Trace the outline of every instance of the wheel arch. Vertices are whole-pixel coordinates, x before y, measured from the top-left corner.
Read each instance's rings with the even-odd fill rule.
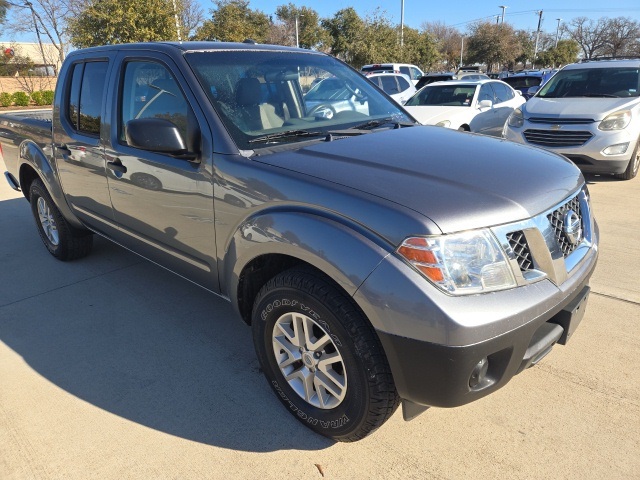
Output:
[[[266,282],[281,272],[297,266],[313,270],[333,284],[351,298],[369,275],[389,253],[381,244],[344,224],[328,218],[301,212],[273,212],[250,220],[238,228],[226,249],[224,266],[221,270],[222,291],[228,295],[233,306],[247,324],[251,324],[251,313],[256,296]],[[246,225],[262,225],[270,237],[259,239],[246,233]]]
[[[71,211],[66,201],[59,178],[53,168],[49,159],[35,142],[28,140],[20,144],[20,156],[19,179],[20,187],[26,199],[30,201],[30,196],[29,191],[31,183],[36,179],[40,179],[49,193],[53,201],[64,217],[73,227],[81,229],[85,227]]]

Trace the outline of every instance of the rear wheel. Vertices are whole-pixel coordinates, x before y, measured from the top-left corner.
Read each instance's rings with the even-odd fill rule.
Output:
[[[355,307],[351,300],[318,273],[309,270],[293,269],[282,273],[268,282],[259,293],[254,306],[252,324],[254,345],[265,376],[279,399],[298,420],[316,432],[339,441],[353,441],[361,439],[381,426],[396,410],[399,400],[386,357],[371,325]]]
[[[628,180],[633,179],[637,175],[640,168],[640,137],[637,142],[629,163],[624,173],[615,175],[617,179]]]
[[[90,231],[74,229],[62,215],[44,186],[40,180],[34,180],[30,187],[30,200],[32,212],[35,219],[39,234],[45,246],[53,256],[61,260],[72,260],[84,257],[90,253],[93,243],[93,236]]]

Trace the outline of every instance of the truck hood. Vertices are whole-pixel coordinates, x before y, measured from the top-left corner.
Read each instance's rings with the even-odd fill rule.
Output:
[[[580,172],[572,163],[560,156],[537,148],[516,144],[505,140],[439,128],[415,126],[318,143],[302,149],[256,156],[255,160],[338,184],[382,198],[418,212],[436,223],[443,233],[497,225],[522,220],[541,213],[558,203],[577,190],[584,180]]]
[[[456,128],[467,121],[471,117],[472,107],[454,106],[405,106],[405,109],[416,119],[421,123],[425,125],[434,125],[441,121],[446,120],[451,121],[452,127]]]
[[[558,118],[578,118],[591,119],[600,121],[610,114],[621,109],[636,107],[640,101],[637,97],[627,98],[594,98],[586,97],[577,99],[575,98],[540,98],[535,96],[530,99],[522,107],[524,114],[527,119],[531,117]]]

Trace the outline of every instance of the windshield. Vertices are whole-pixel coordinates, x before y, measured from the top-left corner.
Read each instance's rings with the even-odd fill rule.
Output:
[[[528,88],[534,86],[539,86],[542,81],[542,76],[523,76],[519,77],[513,76],[515,77],[508,77],[501,80],[508,84],[515,89],[523,89]]]
[[[426,87],[419,91],[416,95],[406,102],[405,106],[457,106],[470,107],[477,87],[477,85],[432,85]]]
[[[609,68],[591,68],[563,70],[557,73],[542,87],[537,96],[542,98],[591,97],[615,98],[620,97],[638,97],[640,77],[638,68],[607,67]]]
[[[284,144],[319,138],[334,131],[351,128],[376,120],[382,120],[401,123],[414,123],[397,105],[384,97],[365,77],[334,58],[324,54],[266,50],[232,51],[189,52],[185,57],[196,74],[205,92],[239,148],[243,150],[261,148],[273,143]]]

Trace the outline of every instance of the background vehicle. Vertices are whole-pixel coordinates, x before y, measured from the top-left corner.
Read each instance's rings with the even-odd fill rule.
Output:
[[[419,90],[423,87],[429,84],[442,81],[454,80],[457,79],[456,74],[449,72],[447,73],[432,73],[423,75],[416,84],[416,89]]]
[[[335,78],[325,78],[314,85],[304,96],[304,100],[305,106],[309,115],[320,115],[331,119],[335,113],[345,111],[359,112],[364,114],[368,114],[368,105],[362,98],[359,91],[348,83],[341,79]]]
[[[232,309],[250,326],[260,367],[278,400],[298,421],[317,432],[340,441],[357,441],[381,426],[402,402],[404,419],[410,420],[430,406],[455,407],[481,398],[504,386],[513,376],[542,359],[556,343],[565,344],[583,316],[598,252],[598,230],[590,208],[587,188],[579,170],[562,157],[496,139],[419,126],[409,114],[356,71],[331,56],[319,52],[278,46],[207,42],[155,43],[96,47],[70,52],[62,66],[50,122],[27,115],[1,115],[0,153],[7,167],[4,178],[29,201],[38,232],[46,249],[59,260],[74,260],[89,254],[95,233],[111,240],[231,302]],[[368,113],[346,110],[329,117],[316,115],[305,105],[300,72],[339,79],[361,94]],[[159,182],[132,180],[135,172],[151,173]],[[70,160],[73,147],[85,147],[84,155]]]
[[[454,129],[479,133],[496,136],[500,136],[505,122],[513,110],[525,102],[524,98],[503,82],[495,80],[483,80],[473,81],[455,80],[457,81],[439,82],[428,85],[406,102],[405,107],[411,114],[423,124],[441,126]]]
[[[424,73],[417,65],[397,63],[383,63],[381,64],[376,64],[364,65],[361,69],[361,73],[375,73],[384,72],[401,73],[408,76],[415,85]]]
[[[525,73],[518,73],[502,79],[502,81],[509,85],[514,89],[520,91],[524,98],[527,99],[531,97],[535,92],[529,93],[530,87],[539,87],[543,81],[544,72],[529,72]]]
[[[398,104],[403,104],[416,93],[417,90],[409,78],[405,74],[391,73],[374,73],[365,75],[369,80],[380,88],[393,98]]]
[[[504,129],[503,136],[512,141],[539,146],[566,156],[585,172],[616,175],[620,179],[629,180],[636,176],[640,167],[640,59],[628,60],[614,60],[605,59],[568,65],[551,77],[525,105],[513,113]]]

